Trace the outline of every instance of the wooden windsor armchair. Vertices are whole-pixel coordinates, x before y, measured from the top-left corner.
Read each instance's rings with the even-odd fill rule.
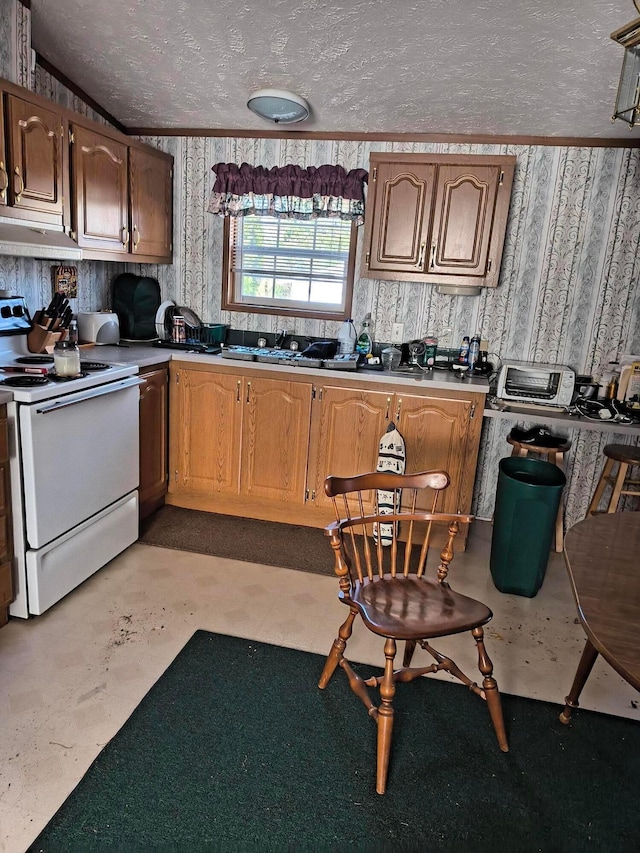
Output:
[[[442,470],[414,474],[370,473],[349,478],[327,477],[324,491],[333,500],[337,519],[325,529],[335,556],[335,572],[339,580],[339,598],[350,610],[340,629],[325,663],[319,682],[321,690],[326,687],[338,665],[343,669],[353,692],[361,699],[377,725],[377,762],[376,789],[379,794],[385,793],[391,747],[394,712],[393,703],[397,682],[408,682],[420,676],[445,670],[486,701],[501,751],[508,752],[508,746],[498,687],[493,674],[493,665],[485,649],[483,627],[494,615],[483,603],[453,591],[448,582],[449,565],[453,557],[453,544],[461,523],[471,523],[473,516],[436,512],[436,500],[449,483],[449,475]],[[384,638],[384,674],[364,680],[356,673],[345,657],[346,647],[358,615],[369,630]],[[429,640],[470,631],[476,644],[482,683],[480,687],[463,673],[451,659],[432,647]],[[428,580],[425,572],[434,526],[439,523],[447,526],[447,541],[440,553],[437,579]],[[410,667],[416,644],[428,652],[436,662],[427,666]],[[418,496],[432,489],[431,510],[416,510]],[[402,667],[394,667],[398,640],[406,642]],[[374,704],[368,688],[379,688],[379,705]],[[374,514],[366,514],[365,509],[373,493]]]

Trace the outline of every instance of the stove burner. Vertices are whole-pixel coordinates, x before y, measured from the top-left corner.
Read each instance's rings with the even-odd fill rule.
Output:
[[[47,376],[21,375],[0,380],[0,384],[12,387],[32,387],[45,385],[49,382]]]
[[[111,365],[104,363],[95,361],[81,360],[81,368],[85,371],[99,371],[109,369]]]
[[[40,364],[50,364],[54,362],[54,358],[52,356],[44,355],[33,355],[29,356],[24,356],[18,357],[14,359],[16,363],[23,364],[31,364],[35,365]]]
[[[62,376],[57,374],[53,372],[48,374],[48,379],[57,382],[63,382],[70,381],[78,379],[83,378],[89,375],[86,371],[80,371],[82,372],[73,376]]]

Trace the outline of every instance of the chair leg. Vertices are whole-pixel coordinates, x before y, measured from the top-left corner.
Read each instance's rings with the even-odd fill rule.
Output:
[[[356,608],[350,608],[349,615],[339,630],[339,635],[334,641],[331,649],[324,666],[318,685],[319,689],[324,689],[329,682],[336,668],[342,657],[348,641],[352,633],[354,620],[358,612]]]
[[[410,666],[416,646],[417,642],[416,640],[406,640],[405,643],[405,649],[403,659],[403,668],[406,668]]]
[[[472,634],[476,642],[478,653],[478,663],[479,669],[483,676],[483,688],[489,712],[496,734],[500,749],[504,752],[508,752],[509,750],[500,697],[496,680],[493,676],[493,664],[486,651],[484,644],[484,632],[482,627],[473,629]]]
[[[559,717],[560,721],[567,726],[570,722],[572,710],[579,707],[578,699],[589,675],[598,656],[598,652],[588,639],[587,639],[569,695],[565,698],[565,706]]]
[[[606,485],[607,485],[607,477],[609,476],[615,460],[608,458],[607,459],[587,511],[587,516],[589,516],[597,511],[601,499]]]
[[[378,794],[385,794],[386,784],[391,747],[394,711],[392,705],[392,701],[395,694],[394,669],[394,662],[397,648],[395,640],[387,637],[384,648],[385,660],[385,667],[383,679],[380,688],[381,703],[378,709],[377,724],[378,728],[377,739],[377,765],[376,790]]]

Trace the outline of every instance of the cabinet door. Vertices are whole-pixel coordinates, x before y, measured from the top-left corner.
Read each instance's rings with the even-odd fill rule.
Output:
[[[171,164],[165,157],[135,148],[129,148],[129,166],[131,209],[131,223],[132,253],[140,255],[152,256],[160,260],[171,261],[172,247],[172,182],[173,172]]]
[[[398,394],[394,404],[398,428],[405,440],[406,456],[406,473],[415,473],[427,470],[439,469],[446,470],[452,482],[445,492],[443,501],[437,505],[437,510],[451,512],[468,511],[468,507],[460,507],[460,495],[463,482],[469,422],[472,410],[472,402]],[[433,493],[429,490],[419,499],[418,506],[422,509],[430,508]]]
[[[324,482],[327,476],[350,476],[374,471],[377,464],[379,441],[386,428],[393,409],[393,395],[383,392],[370,391],[324,386],[321,390],[321,403],[317,461],[315,469],[315,478],[316,505],[321,506],[331,506],[331,501],[324,494]],[[366,507],[371,510],[374,504],[369,500]]]
[[[160,506],[163,502],[167,490],[168,468],[167,450],[168,410],[168,371],[165,366],[139,375],[143,383],[140,389],[140,477],[139,496],[140,518],[144,518]]]
[[[280,503],[304,503],[309,440],[312,390],[312,383],[295,383],[287,381],[256,378],[245,378],[242,431],[241,492],[249,498],[265,499]]]
[[[63,167],[62,144],[63,122],[61,116],[53,111],[47,110],[12,95],[6,95],[8,124],[7,139],[9,147],[9,204],[18,210],[35,211],[52,214],[62,220],[63,206],[63,192],[62,171]]]
[[[130,239],[128,220],[127,146],[80,126],[76,126],[73,130],[72,159],[74,223],[78,244],[83,247],[107,250],[111,252],[125,253],[129,251]]]
[[[489,250],[498,185],[501,170],[499,166],[464,165],[440,165],[438,171],[434,220],[428,266],[429,273],[483,277],[488,270]]]
[[[404,164],[393,162],[380,163],[376,169],[372,219],[368,238],[365,242],[365,264],[371,272],[406,272],[413,273],[424,270],[428,245],[435,172],[435,165]]]
[[[170,401],[171,436],[169,493],[215,493],[238,494],[239,484],[240,459],[242,380],[234,375],[184,369],[171,368]]]

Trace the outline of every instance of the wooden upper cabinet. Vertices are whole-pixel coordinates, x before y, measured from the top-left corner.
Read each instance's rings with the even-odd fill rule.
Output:
[[[151,255],[159,260],[172,261],[172,183],[173,172],[172,165],[163,154],[131,147],[129,154],[129,177],[131,208],[131,251],[137,255]]]
[[[417,272],[423,269],[430,232],[432,203],[436,166],[415,164],[412,168],[404,169],[396,162],[380,163],[377,169],[372,218],[372,238],[367,256],[369,271],[402,272]]]
[[[494,209],[501,171],[497,166],[443,166],[438,167],[438,179],[428,272],[445,273],[459,275],[485,276],[492,261],[489,257],[489,250]]]
[[[497,286],[516,158],[511,156],[435,155],[373,153],[371,157],[364,244],[364,274],[375,278],[420,281],[442,285]]]
[[[6,206],[8,202],[8,187],[9,183],[8,168],[6,157],[6,151],[4,125],[2,118],[3,108],[3,93],[0,91],[0,207]]]
[[[126,145],[81,126],[74,126],[72,130],[72,147],[73,219],[75,235],[79,246],[99,249],[125,254],[129,252],[130,236],[128,214],[128,149]]]
[[[48,110],[8,93],[5,97],[5,143],[7,157],[2,159],[5,164],[8,179],[4,200],[20,218],[32,218],[37,221],[62,224],[63,208],[63,147],[64,121],[61,115],[53,110]],[[0,173],[0,188],[5,184],[4,178]]]

